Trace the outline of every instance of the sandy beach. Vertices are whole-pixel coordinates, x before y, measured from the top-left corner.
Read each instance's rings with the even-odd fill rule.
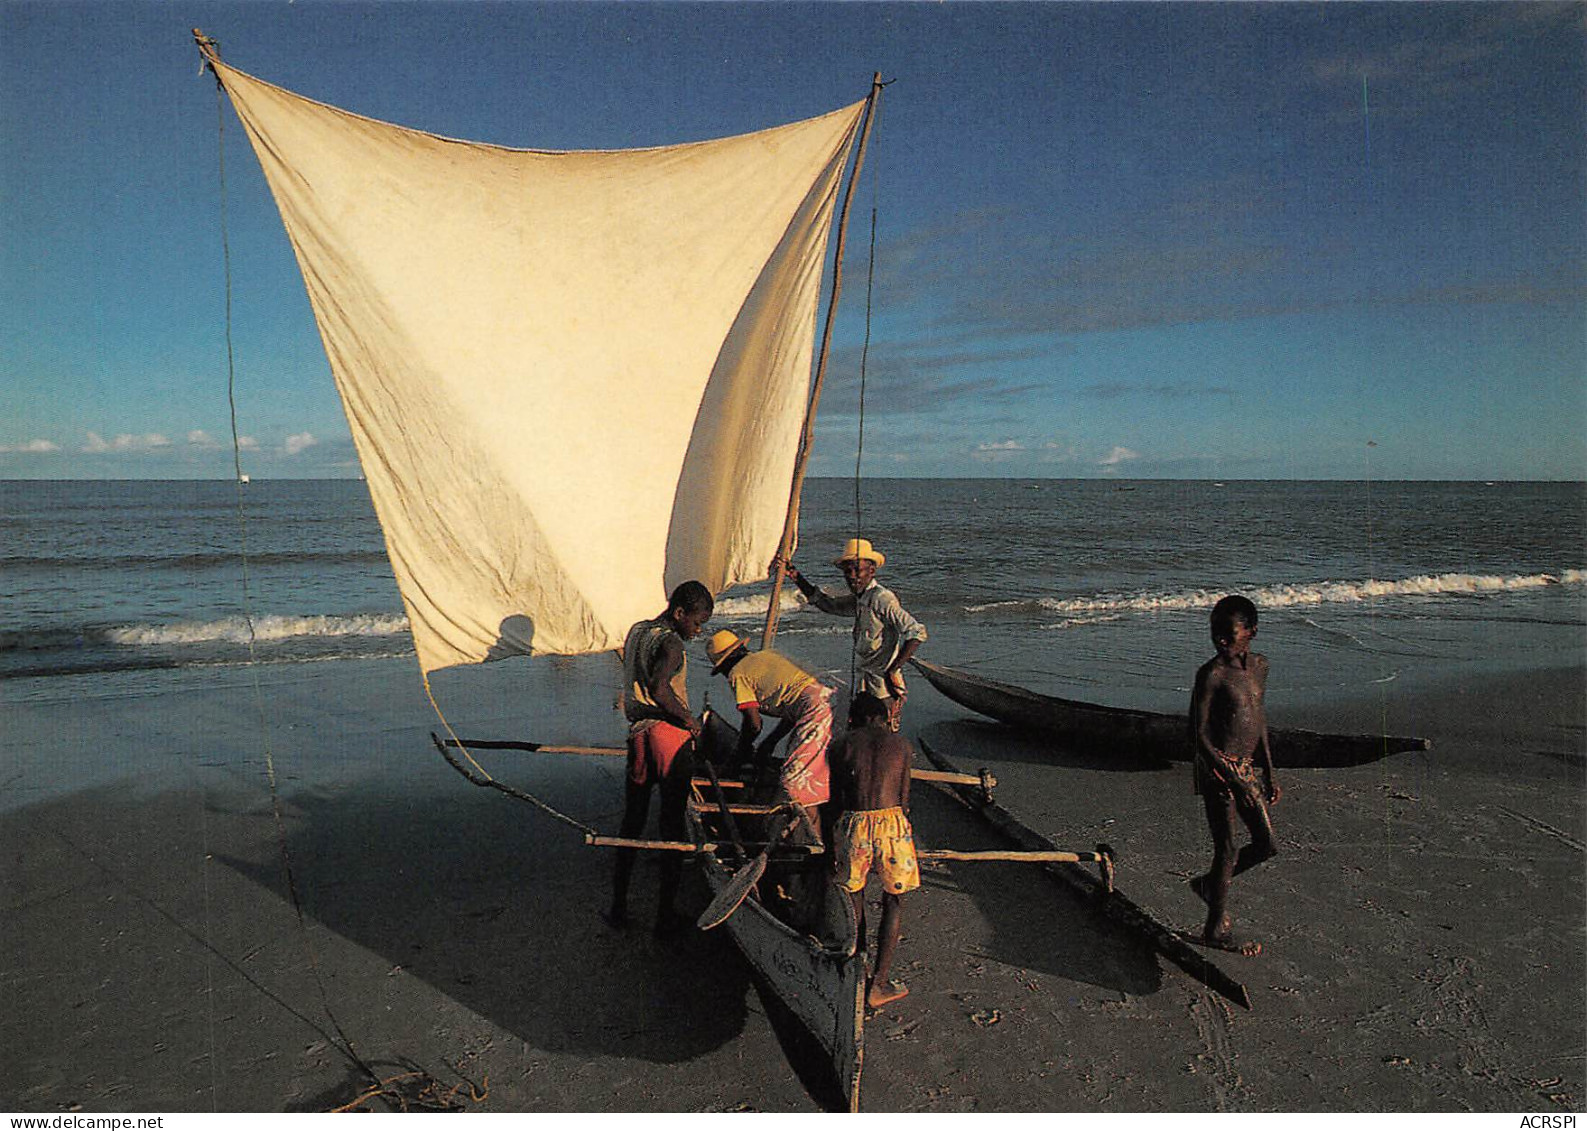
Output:
[[[2,1108],[16,1112],[320,1111],[357,1099],[364,1079],[338,1048],[342,1033],[378,1073],[425,1072],[466,1107],[492,1111],[818,1111],[744,965],[721,934],[657,943],[643,929],[617,934],[600,921],[611,861],[566,824],[462,780],[428,746],[434,720],[410,661],[261,668],[258,697],[243,669],[142,673],[10,683],[0,819]],[[1284,725],[1428,735],[1434,750],[1347,770],[1288,770],[1276,815],[1284,856],[1235,882],[1236,927],[1267,947],[1258,959],[1215,958],[1251,990],[1252,1010],[1234,1007],[1099,918],[1032,867],[996,864],[932,866],[909,901],[897,972],[913,993],[869,1019],[862,1104],[867,1111],[1581,1111],[1585,1097],[1584,672],[1580,667],[1515,673],[1340,702],[1271,706]],[[994,768],[1003,804],[1063,847],[1115,846],[1120,889],[1169,924],[1197,926],[1199,905],[1184,882],[1205,866],[1209,845],[1186,767],[1132,768],[1094,751],[1055,752],[967,715],[920,682],[907,725],[963,765]],[[460,734],[616,744],[599,659],[493,666],[435,678],[437,694]],[[501,754],[490,768],[582,822],[615,830],[622,788],[617,760]],[[921,842],[940,847],[995,847],[998,839],[949,798],[919,787],[913,808]],[[302,925],[289,892],[264,764],[268,732]],[[635,910],[647,914],[655,885],[641,868]]]

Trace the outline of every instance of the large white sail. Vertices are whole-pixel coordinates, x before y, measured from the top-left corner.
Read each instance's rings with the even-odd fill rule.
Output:
[[[816,309],[835,196],[864,102],[814,119],[736,137],[643,150],[564,152],[520,150],[457,141],[360,117],[296,95],[214,62],[267,176],[296,253],[408,612],[420,665],[425,671],[513,654],[574,653],[617,648],[628,625],[660,608],[671,585],[695,577],[714,590],[763,576],[780,538],[809,384]]]

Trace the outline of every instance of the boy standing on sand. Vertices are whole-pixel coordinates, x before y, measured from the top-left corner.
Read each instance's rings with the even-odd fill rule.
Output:
[[[688,706],[684,642],[698,636],[715,608],[710,591],[699,581],[686,581],[674,589],[662,614],[631,626],[622,651],[624,675],[623,708],[629,723],[625,807],[619,834],[627,839],[639,836],[646,824],[652,787],[659,784],[661,791],[659,822],[661,839],[686,840],[684,811],[692,775],[694,743],[703,728]],[[660,898],[654,930],[657,936],[671,935],[681,923],[674,907],[683,865],[678,853],[666,852],[661,862]],[[627,925],[627,896],[637,849],[617,849],[612,904],[606,920],[617,929]]]
[[[1197,673],[1190,711],[1196,792],[1202,796],[1215,851],[1208,874],[1190,880],[1190,887],[1209,905],[1206,923],[1198,942],[1251,957],[1261,952],[1260,943],[1235,941],[1226,905],[1232,877],[1278,854],[1268,807],[1278,801],[1282,793],[1274,780],[1264,706],[1265,687],[1269,669],[1266,656],[1249,651],[1259,618],[1253,602],[1242,596],[1226,596],[1215,605],[1209,622],[1216,653]],[[1236,818],[1250,831],[1251,842],[1235,853]],[[1260,750],[1264,783],[1257,780],[1255,754]]]
[[[901,668],[927,638],[926,629],[904,609],[895,594],[874,579],[885,558],[867,539],[850,539],[834,562],[842,571],[850,594],[835,597],[814,586],[789,562],[784,561],[787,576],[792,578],[807,601],[825,613],[854,618],[853,654],[859,673],[858,689],[881,699],[887,706],[890,730],[898,731],[902,706],[907,694]]]
[[[876,696],[863,692],[854,696],[849,709],[849,733],[832,749],[833,795],[841,811],[833,836],[835,881],[850,894],[858,921],[861,946],[865,941],[864,887],[872,870],[883,883],[882,914],[875,961],[867,987],[866,1003],[874,1009],[908,995],[907,986],[887,978],[900,935],[902,894],[919,887],[919,874],[908,811],[913,748],[908,740],[890,731],[887,705]]]

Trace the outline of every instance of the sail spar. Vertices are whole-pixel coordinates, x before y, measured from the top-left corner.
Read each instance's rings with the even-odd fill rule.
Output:
[[[629,624],[657,611],[674,584],[695,577],[714,591],[762,577],[778,548],[809,388],[817,302],[837,192],[865,101],[810,119],[743,135],[641,150],[536,151],[459,141],[365,118],[294,94],[230,67],[205,50],[259,158],[298,260],[425,671],[511,655],[584,653],[618,647]]]

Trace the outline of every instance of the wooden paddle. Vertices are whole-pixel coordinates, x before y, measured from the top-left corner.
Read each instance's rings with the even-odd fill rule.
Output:
[[[708,930],[718,926],[735,912],[765,872],[770,853],[796,824],[798,815],[785,812],[767,834],[767,845],[756,857],[738,869],[702,913],[697,921],[699,929]]]

